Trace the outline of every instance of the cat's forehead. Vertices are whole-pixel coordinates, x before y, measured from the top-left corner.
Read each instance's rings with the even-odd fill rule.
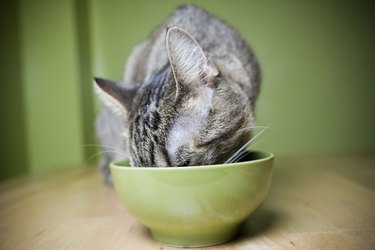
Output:
[[[169,65],[167,63],[166,65],[159,70],[160,71],[155,72],[151,75],[145,79],[144,86],[147,87],[156,87],[157,85],[164,84],[166,80],[169,80],[171,73],[171,69]]]
[[[138,92],[134,102],[135,104],[132,113],[139,113],[141,109],[144,114],[149,109],[153,109],[151,111],[159,107],[164,100],[164,95],[167,90],[168,86],[168,82],[170,78],[171,73],[169,68],[165,67],[155,74],[149,77],[145,81],[141,86]]]

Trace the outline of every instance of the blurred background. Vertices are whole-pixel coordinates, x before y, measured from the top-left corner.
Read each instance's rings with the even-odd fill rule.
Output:
[[[15,0],[0,2],[1,51],[0,66],[1,78],[0,118],[1,153],[0,180],[27,173],[34,173],[54,168],[72,166],[81,167],[88,164],[95,164],[97,147],[88,145],[97,144],[94,131],[94,120],[100,106],[92,90],[92,76],[99,76],[116,80],[121,80],[126,59],[134,46],[146,38],[175,8],[183,3],[194,3],[228,22],[237,29],[252,47],[260,61],[263,79],[260,98],[256,110],[257,125],[269,126],[258,139],[255,148],[271,151],[278,155],[350,153],[375,153],[374,118],[375,78],[374,73],[374,46],[375,42],[373,9],[369,2],[359,1],[233,1],[221,0],[189,1],[169,0],[165,1],[85,0]]]

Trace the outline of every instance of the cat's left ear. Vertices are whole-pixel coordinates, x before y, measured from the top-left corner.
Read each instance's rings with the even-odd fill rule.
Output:
[[[219,74],[217,67],[207,58],[199,44],[188,32],[177,26],[173,26],[167,29],[166,40],[167,51],[169,59],[177,85],[186,87],[191,90],[198,90],[203,86],[212,87],[214,83],[214,77]]]
[[[127,114],[130,109],[133,102],[134,97],[138,88],[136,85],[128,85],[120,84],[120,82],[117,82],[100,78],[94,78],[94,87],[96,92],[104,104],[112,110],[115,114],[119,115],[123,115]]]

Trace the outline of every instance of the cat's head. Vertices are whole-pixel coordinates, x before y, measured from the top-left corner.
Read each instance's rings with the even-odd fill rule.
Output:
[[[166,33],[166,52],[170,62],[146,82],[137,84],[117,84],[108,80],[96,79],[95,86],[97,92],[104,102],[116,113],[125,118],[126,128],[124,140],[131,157],[130,162],[136,166],[173,166],[204,165],[222,163],[226,160],[240,147],[250,139],[253,124],[252,101],[249,93],[245,93],[238,83],[221,73],[221,65],[207,57],[195,39],[185,31],[178,27],[169,27]]]

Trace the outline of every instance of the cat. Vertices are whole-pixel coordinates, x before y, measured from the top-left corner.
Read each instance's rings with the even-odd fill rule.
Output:
[[[97,118],[96,125],[97,134],[104,151],[100,166],[106,177],[107,182],[112,182],[108,166],[111,161],[125,158],[129,159],[131,166],[140,167],[192,166],[224,163],[227,159],[251,138],[254,125],[254,109],[260,87],[260,70],[258,62],[252,50],[235,30],[226,23],[196,6],[184,5],[175,10],[164,23],[154,31],[148,39],[134,48],[128,59],[123,81],[117,82],[95,77],[94,87],[98,95],[105,105]]]

